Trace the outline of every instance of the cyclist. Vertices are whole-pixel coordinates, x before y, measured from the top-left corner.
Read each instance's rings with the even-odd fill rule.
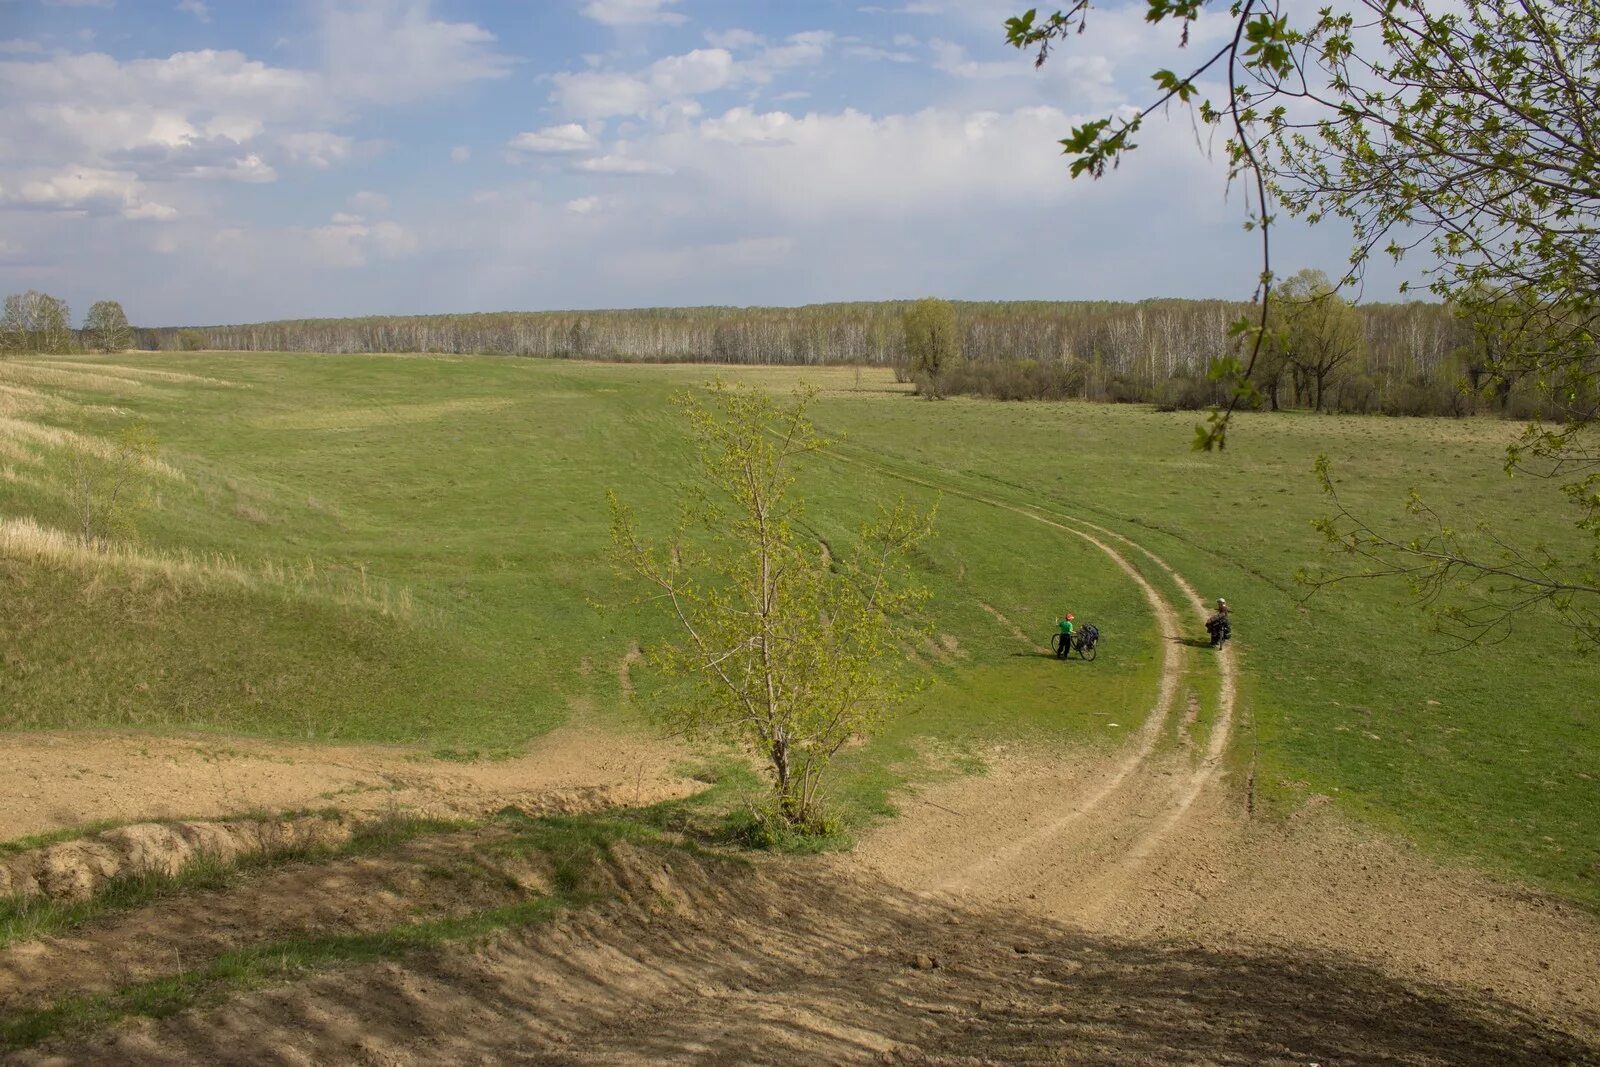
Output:
[[[1075,627],[1074,616],[1070,613],[1065,613],[1056,620],[1059,630],[1056,642],[1056,651],[1058,658],[1066,658],[1072,647],[1072,638]]]
[[[1224,598],[1219,597],[1216,602],[1216,611],[1206,620],[1206,629],[1213,645],[1219,645],[1221,641],[1231,636],[1230,608]]]

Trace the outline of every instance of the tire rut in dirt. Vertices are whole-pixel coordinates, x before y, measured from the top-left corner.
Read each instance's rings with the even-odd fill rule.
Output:
[[[1164,644],[1162,676],[1155,704],[1125,755],[1063,796],[1058,789],[1027,798],[1027,808],[1012,813],[1011,827],[1026,826],[1038,814],[1044,823],[1021,832],[964,833],[944,820],[930,820],[927,836],[948,839],[953,831],[963,848],[943,850],[950,859],[948,870],[926,872],[925,883],[935,890],[1055,902],[1050,913],[1090,920],[1115,899],[1186,818],[1201,794],[1217,780],[1232,732],[1236,686],[1234,658],[1229,650],[1220,654],[1217,711],[1202,759],[1197,765],[1154,756],[1174,711],[1180,686],[1195,684],[1182,621],[1171,603],[1110,541],[1114,540],[1144,556],[1179,587],[1194,614],[1203,620],[1204,606],[1193,586],[1162,558],[1121,533],[1070,516],[1051,514],[845,457],[837,457],[878,470],[885,475],[1007,511],[1080,538],[1104,554],[1139,587],[1149,605]],[[937,854],[939,846],[931,842],[923,854]]]

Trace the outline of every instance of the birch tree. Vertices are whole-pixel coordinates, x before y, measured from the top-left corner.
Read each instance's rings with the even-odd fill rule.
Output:
[[[119,302],[112,300],[101,300],[92,305],[85,319],[84,329],[88,343],[95,349],[102,352],[119,352],[128,349],[132,343],[131,330],[125,313]]]
[[[910,553],[930,534],[932,517],[900,502],[863,526],[850,550],[835,558],[828,546],[802,533],[804,505],[794,492],[795,465],[827,445],[808,417],[809,392],[782,406],[764,392],[735,390],[717,382],[705,397],[685,393],[678,398],[697,452],[696,480],[684,488],[678,525],[664,541],[651,542],[615,491],[610,494],[613,563],[649,588],[649,602],[664,609],[678,636],[650,652],[650,661],[664,676],[687,682],[686,693],[660,710],[664,721],[687,734],[731,739],[753,750],[768,768],[772,790],[771,817],[784,826],[814,833],[825,827],[820,790],[831,760],[851,738],[869,733],[907,693],[901,644],[913,626],[907,621],[929,594],[910,574]]]

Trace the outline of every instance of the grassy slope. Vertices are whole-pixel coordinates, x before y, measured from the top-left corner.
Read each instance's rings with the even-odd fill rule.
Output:
[[[1466,855],[1600,903],[1600,720],[1595,719],[1600,661],[1574,655],[1568,635],[1539,618],[1522,619],[1511,641],[1470,652],[1441,654],[1442,644],[1404,592],[1392,584],[1347,584],[1304,604],[1291,576],[1302,565],[1338,563],[1321,553],[1308,523],[1325,509],[1309,473],[1318,451],[1334,460],[1343,498],[1364,515],[1396,521],[1406,490],[1415,484],[1461,528],[1482,517],[1527,539],[1557,542],[1571,533],[1547,488],[1501,475],[1498,464],[1509,427],[1496,423],[1271,416],[1243,419],[1226,454],[1207,458],[1186,451],[1195,417],[1080,405],[1006,405],[950,401],[932,415],[905,404],[860,420],[848,404],[829,408],[823,422],[850,429],[857,447],[901,459],[986,491],[1098,518],[1162,554],[1208,596],[1226,595],[1235,608],[1250,730],[1241,741],[1261,762],[1260,782],[1286,805],[1309,791],[1332,794],[1370,818],[1406,830],[1446,852]],[[1050,458],[1052,442],[1071,460]]]
[[[286,595],[270,583],[257,590],[123,581],[13,560],[3,561],[18,610],[0,622],[6,724],[20,728],[170,726],[321,739],[421,742],[439,749],[490,753],[515,748],[557,724],[578,704],[610,714],[621,702],[616,666],[635,639],[647,646],[666,632],[662,618],[632,606],[602,559],[608,530],[603,491],[618,487],[648,523],[665,527],[686,454],[681,425],[667,400],[675,384],[662,374],[607,375],[592,367],[507,360],[201,356],[127,358],[228,384],[150,380],[138,387],[80,375],[51,383],[52,393],[88,404],[115,404],[151,422],[166,460],[187,474],[187,483],[162,485],[160,505],[140,521],[146,550],[223,552],[247,569],[266,561],[313,566],[348,587],[363,581],[409,592],[414,608],[397,618],[321,596]],[[990,735],[1112,736],[1103,725],[1109,710],[1141,703],[1154,684],[1152,626],[1132,585],[1088,548],[969,502],[949,500],[922,568],[937,597],[935,629],[955,639],[957,652],[918,651],[933,688],[872,749],[852,754],[851,807],[878,810],[924,736],[959,742]],[[1046,639],[1054,604],[1038,598],[1037,566],[1044,560],[1080,575],[1077,588],[1125,653],[1079,670],[1033,656],[978,605],[978,597]],[[837,548],[880,497],[908,491],[880,477],[822,462],[803,474],[813,523]],[[17,464],[23,480],[0,480],[0,513],[64,525],[58,457],[44,452],[47,465]],[[124,417],[78,409],[43,413],[39,422],[111,434]],[[32,371],[14,364],[0,372],[25,379]]]
[[[704,379],[703,368],[581,366],[486,358],[458,360],[207,355],[138,357],[138,364],[215,377],[235,386],[151,381],[137,388],[104,381],[64,396],[123,407],[151,420],[169,460],[189,474],[142,523],[148,546],[226,551],[244,561],[310,559],[348,584],[362,574],[410,590],[417,607],[401,619],[320,597],[201,589],[135,590],[52,568],[1,561],[18,610],[0,620],[6,721],[15,726],[172,725],[279,735],[406,741],[485,752],[517,746],[561,720],[574,699],[617,707],[616,664],[632,640],[660,635],[658,622],[634,608],[597,615],[586,601],[624,598],[602,563],[604,487],[618,486],[647,518],[664,522],[685,449],[666,399],[672,387]],[[1594,901],[1600,750],[1592,710],[1600,670],[1571,656],[1561,634],[1531,622],[1510,645],[1439,658],[1415,609],[1393,587],[1353,586],[1299,608],[1291,573],[1320,558],[1306,523],[1321,509],[1308,470],[1317,450],[1335,458],[1351,503],[1391,511],[1410,484],[1536,534],[1560,535],[1563,515],[1541,513],[1531,489],[1497,474],[1500,424],[1257,416],[1244,421],[1226,455],[1200,458],[1186,451],[1192,417],[1080,405],[927,404],[854,386],[844,370],[818,409],[823,426],[850,435],[844,450],[975,491],[1094,517],[1157,550],[1209,594],[1237,604],[1239,643],[1261,782],[1286,802],[1308,790],[1326,793],[1436,845]],[[1157,648],[1138,592],[1091,548],[1014,515],[947,495],[924,573],[937,594],[936,628],[957,638],[962,656],[946,664],[923,652],[933,686],[878,743],[852,754],[842,788],[853,808],[876,810],[925,737],[1037,736],[1109,740],[1135,721],[1153,688]],[[825,460],[803,479],[819,532],[835,543],[878,496],[926,492],[852,465]],[[1090,668],[1034,658],[979,605],[981,600],[1044,640],[1051,614],[1064,607],[1092,617],[1107,633],[1106,655]],[[26,477],[0,482],[0,512],[64,521],[37,468],[16,465]],[[40,420],[104,432],[118,422],[108,414],[56,412]],[[783,385],[795,371],[742,371],[735,375]]]

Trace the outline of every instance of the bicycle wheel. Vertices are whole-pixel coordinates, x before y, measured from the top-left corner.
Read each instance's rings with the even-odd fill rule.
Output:
[[[1066,658],[1070,653],[1070,645],[1062,647],[1067,640],[1066,635],[1058,633],[1052,637],[1052,650],[1057,658]]]
[[[1080,646],[1079,651],[1080,657],[1087,661],[1092,661],[1096,658],[1097,652],[1097,643],[1092,643],[1085,646]]]

